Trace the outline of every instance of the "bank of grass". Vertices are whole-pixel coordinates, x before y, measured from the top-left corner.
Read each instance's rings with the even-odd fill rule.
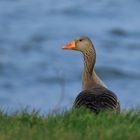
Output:
[[[73,110],[58,114],[54,114],[47,116],[39,116],[37,112],[33,111],[32,113],[26,113],[28,112],[24,111],[21,113],[17,113],[9,115],[5,114],[7,113],[0,112],[0,140],[99,140],[135,140],[139,140],[140,138],[140,114],[139,110],[123,111],[122,112],[122,113],[116,115],[112,113],[107,112],[103,112],[97,115],[83,108],[78,110]]]

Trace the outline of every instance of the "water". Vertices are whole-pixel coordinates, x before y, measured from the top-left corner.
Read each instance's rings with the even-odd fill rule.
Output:
[[[60,48],[68,42],[78,36],[83,35],[89,36],[93,41],[97,51],[97,57],[96,70],[97,72],[110,89],[117,93],[121,103],[121,108],[130,108],[136,106],[140,106],[140,94],[139,90],[140,80],[140,19],[139,15],[140,11],[140,2],[137,0],[122,0],[113,1],[111,0],[98,0],[94,1],[90,0],[65,1],[49,0],[19,0],[0,0],[0,107],[13,111],[29,106],[30,109],[40,109],[44,114],[59,109],[70,108],[75,98],[81,89],[81,75],[83,66],[81,54],[79,52],[69,51],[64,51]]]

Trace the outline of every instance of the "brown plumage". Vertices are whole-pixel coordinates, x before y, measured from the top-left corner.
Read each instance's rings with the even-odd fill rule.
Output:
[[[91,41],[88,37],[79,37],[69,43],[62,48],[65,49],[70,49],[80,51],[82,52],[84,60],[84,68],[82,76],[82,89],[83,89],[76,98],[74,103],[74,107],[77,108],[84,106],[92,110],[92,111],[97,113],[101,111],[110,109],[116,111],[120,111],[120,107],[119,102],[116,95],[106,87],[106,86],[103,82],[97,75],[94,69],[94,67],[96,60],[96,52],[94,47]]]

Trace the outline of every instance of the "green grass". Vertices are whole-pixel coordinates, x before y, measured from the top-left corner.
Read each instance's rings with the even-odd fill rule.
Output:
[[[39,116],[37,112],[33,111],[32,113],[26,113],[28,112],[24,111],[21,113],[17,113],[9,115],[5,114],[7,113],[0,112],[0,140],[99,140],[135,140],[139,140],[140,138],[140,111],[138,110],[124,111],[123,112],[119,114],[115,114],[107,112],[103,112],[97,115],[94,114],[87,110],[82,108],[83,109],[69,111],[59,114],[54,114],[47,116]]]

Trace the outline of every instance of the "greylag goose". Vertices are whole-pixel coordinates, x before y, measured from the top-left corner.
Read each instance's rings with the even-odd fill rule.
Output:
[[[94,67],[96,59],[96,52],[94,46],[92,42],[88,37],[82,36],[83,37],[79,37],[68,43],[68,44],[63,47],[63,49],[67,49],[81,51],[83,55],[84,61],[84,68],[82,76],[82,90],[76,98],[74,104],[74,108],[78,108],[82,106],[84,106],[88,108],[94,112],[97,113],[101,111],[108,110],[114,110],[115,112],[119,112],[120,110],[120,105],[117,97],[115,93],[108,89],[107,87],[103,82],[97,75],[94,69]]]

